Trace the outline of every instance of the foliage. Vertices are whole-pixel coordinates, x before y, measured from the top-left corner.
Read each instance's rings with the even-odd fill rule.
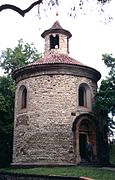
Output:
[[[0,65],[5,71],[6,74],[7,72],[7,76],[0,77],[0,167],[3,166],[9,165],[10,161],[11,163],[12,155],[12,147],[13,133],[13,129],[14,109],[14,105],[15,87],[15,83],[11,77],[11,74],[14,69],[21,67],[27,64],[33,60],[38,59],[41,55],[40,53],[39,55],[35,47],[33,47],[33,44],[27,44],[29,43],[24,44],[22,39],[18,41],[18,44],[14,49],[8,48],[6,50],[2,51],[2,55],[0,58],[2,61],[0,64]]]
[[[112,141],[110,144],[110,163],[115,165],[115,145]]]
[[[112,0],[97,0],[100,2],[104,4],[111,1]]]
[[[74,166],[76,167],[52,167],[54,168],[48,167],[50,168],[46,167],[33,168],[25,169],[0,169],[0,172],[5,172],[24,174],[41,175],[59,176],[69,176],[82,177],[86,177],[91,178],[97,180],[107,180],[111,179],[114,180],[115,178],[114,179],[115,172],[109,171],[110,170],[105,170],[101,168],[84,167]]]
[[[12,140],[13,128],[13,124],[14,104],[14,98],[15,86],[13,81],[11,77],[7,77],[3,76],[4,77],[0,77],[0,167],[1,165],[3,166],[8,165],[11,160],[12,148]]]
[[[102,55],[103,59],[102,59],[107,67],[110,68],[109,74],[109,78],[112,78],[109,80],[112,80],[113,85],[115,85],[115,81],[113,82],[115,75],[115,58],[112,57],[112,54],[106,54]]]
[[[0,61],[1,59],[0,65],[5,71],[5,73],[10,74],[14,71],[14,69],[21,67],[28,64],[29,63],[36,60],[37,58],[38,60],[41,56],[41,54],[38,54],[37,50],[32,43],[30,44],[26,43],[26,45],[21,38],[18,42],[18,44],[14,49],[8,48],[7,49],[2,51],[2,56],[1,54]]]
[[[115,58],[111,57],[113,56],[109,54],[105,54],[101,57],[103,57],[103,60],[106,66],[108,67],[109,71],[108,78],[107,76],[105,80],[102,80],[101,84],[96,96],[96,101],[95,105],[99,114],[100,111],[100,115],[104,117],[106,117],[106,121],[109,127],[109,130],[112,132],[111,130],[115,128],[115,123],[114,119],[115,113]]]

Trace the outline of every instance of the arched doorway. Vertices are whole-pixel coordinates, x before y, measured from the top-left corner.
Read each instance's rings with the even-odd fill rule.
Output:
[[[84,161],[87,157],[86,151],[87,139],[87,135],[83,133],[84,134],[80,134],[79,137],[79,146],[80,156],[83,161],[84,158]]]
[[[81,114],[83,115],[78,116],[75,120],[73,124],[73,129],[74,145],[75,155],[76,159],[76,163],[82,162],[86,162],[87,160],[87,143],[90,142],[92,146],[93,150],[93,159],[92,159],[93,161],[96,160],[97,156],[96,147],[97,149],[96,144],[97,144],[96,139],[96,124],[95,126],[94,120],[92,116],[88,114],[83,114],[85,115]]]

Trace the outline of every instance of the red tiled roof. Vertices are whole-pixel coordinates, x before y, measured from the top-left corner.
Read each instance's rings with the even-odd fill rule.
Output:
[[[85,65],[76,60],[72,58],[67,55],[56,53],[53,53],[49,54],[45,56],[43,57],[45,58],[41,58],[36,61],[35,61],[32,63],[28,65],[32,65],[47,64],[53,64],[58,63],[69,64],[80,65],[85,66]]]

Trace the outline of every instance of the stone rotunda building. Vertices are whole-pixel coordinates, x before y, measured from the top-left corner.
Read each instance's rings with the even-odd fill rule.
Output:
[[[13,165],[72,165],[77,164],[86,159],[86,144],[89,140],[93,147],[93,160],[98,160],[98,140],[97,136],[98,128],[92,112],[92,106],[97,87],[97,82],[101,77],[100,73],[96,70],[83,64],[69,56],[69,39],[72,36],[70,32],[62,28],[57,20],[50,29],[44,31],[41,36],[45,39],[45,48],[44,57],[26,66],[16,70],[13,73],[13,77],[16,82],[15,109],[14,131],[13,152]]]

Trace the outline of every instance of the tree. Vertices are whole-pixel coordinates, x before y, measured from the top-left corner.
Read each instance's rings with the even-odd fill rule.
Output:
[[[30,5],[27,9],[23,10],[18,7],[14,5],[9,4],[5,4],[0,6],[0,11],[7,10],[5,9],[10,9],[17,12],[18,13],[22,16],[24,17],[26,13],[28,13],[31,9],[37,5],[41,4],[43,0],[40,0],[36,1]]]
[[[48,0],[50,1],[44,0],[40,0],[36,1],[29,6],[29,7],[24,10],[23,10],[20,8],[14,5],[10,4],[4,4],[0,6],[0,12],[7,9],[10,9],[17,12],[18,13],[22,16],[24,17],[26,13],[27,13],[33,9],[31,8],[33,8],[37,5],[39,5],[43,3],[44,3],[48,6],[52,6],[59,5],[60,3],[60,1],[58,0]],[[99,2],[104,5],[106,3],[112,1],[110,0],[94,0],[98,2]],[[78,0],[78,4],[81,9],[83,5],[85,0]],[[76,7],[75,6],[71,9],[74,11],[75,11]],[[76,2],[72,1],[73,4],[76,4],[74,3]]]
[[[109,68],[109,73],[105,80],[102,80],[101,83],[99,90],[97,91],[95,104],[94,107],[95,118],[96,118],[98,126],[98,143],[99,141],[98,150],[99,158],[102,164],[108,164],[109,162],[109,153],[108,140],[108,136],[109,134],[113,134],[113,130],[115,129],[115,123],[114,119],[115,115],[115,58],[111,57],[113,56],[109,54],[104,54],[102,57],[102,59],[107,67]]]
[[[115,129],[115,123],[113,119],[114,119],[115,113],[115,58],[111,57],[113,56],[109,54],[105,54],[102,56],[102,60],[103,60],[105,64],[109,69],[108,78],[107,76],[105,80],[102,80],[99,90],[97,93],[96,98],[96,106],[98,107],[95,107],[101,111],[102,113],[102,110],[105,115],[106,113],[106,119],[110,132],[112,133],[111,129]]]
[[[18,44],[14,49],[8,48],[6,50],[2,51],[2,54],[0,58],[2,61],[0,65],[5,71],[6,75],[7,76],[0,77],[0,167],[9,165],[12,159],[12,154],[13,134],[13,129],[14,109],[14,105],[15,87],[15,83],[11,76],[12,71],[17,68],[21,67],[37,59],[42,55],[40,54],[39,54],[33,44],[24,43],[22,39],[18,41]]]
[[[29,63],[36,60],[37,58],[38,60],[41,56],[42,55],[37,53],[39,52],[37,50],[32,43],[30,44],[26,43],[26,45],[21,38],[18,42],[18,44],[14,49],[8,48],[7,49],[2,51],[2,54],[0,58],[1,62],[0,61],[0,66],[1,66],[3,70],[4,68],[5,73],[10,74],[14,71],[14,69],[21,67],[28,64]]]
[[[5,77],[0,77],[0,167],[8,165],[11,161],[12,155],[12,148],[13,128],[13,124],[14,104],[14,100],[15,86],[14,82],[11,77],[7,77],[3,76]]]

